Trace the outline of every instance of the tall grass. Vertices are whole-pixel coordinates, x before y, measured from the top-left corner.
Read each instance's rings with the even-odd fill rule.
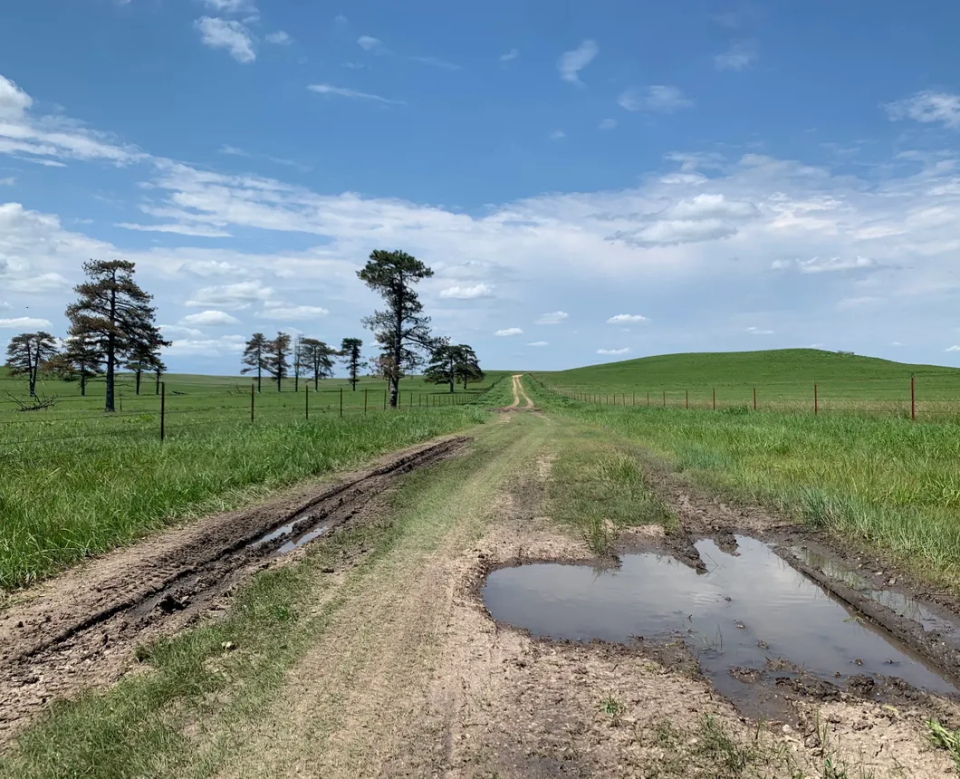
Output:
[[[373,456],[483,421],[484,413],[478,406],[465,405],[362,416],[321,415],[306,421],[278,424],[220,423],[214,426],[185,429],[162,444],[154,437],[120,436],[90,447],[83,439],[22,446],[19,456],[4,458],[0,481],[0,589],[20,588],[90,555],[100,553],[181,519],[237,505],[273,489],[316,475],[350,467]],[[62,425],[54,425],[50,432],[64,432]]]
[[[693,477],[739,500],[763,503],[814,525],[866,541],[897,555],[931,576],[960,586],[960,425],[953,423],[915,423],[899,418],[883,419],[852,415],[814,417],[809,415],[638,408],[595,406],[558,397],[535,388],[537,405],[601,426],[647,447]]]

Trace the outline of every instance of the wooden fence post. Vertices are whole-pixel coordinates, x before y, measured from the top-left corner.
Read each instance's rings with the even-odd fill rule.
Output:
[[[915,400],[915,378],[913,373],[911,373],[911,420],[915,421],[916,417]]]
[[[685,408],[689,410],[689,392],[687,389],[685,392]]]
[[[340,387],[340,417],[344,416],[343,415],[343,389],[344,388]]]
[[[713,410],[716,410],[716,395],[715,386],[712,390],[712,404]]]
[[[309,418],[309,395],[310,397],[309,389],[308,385],[304,388],[306,389],[305,394],[305,418],[308,422]]]
[[[815,415],[818,415],[818,386],[816,382],[814,384],[814,407]]]
[[[367,413],[368,407],[368,388],[364,388],[364,415],[368,414]]]
[[[161,382],[161,395],[160,418],[160,439],[163,443],[165,436],[165,382]]]
[[[754,387],[753,390],[753,409],[757,411],[757,398],[756,387]]]
[[[252,424],[255,419],[255,386],[251,383],[251,393],[250,414],[250,418]]]

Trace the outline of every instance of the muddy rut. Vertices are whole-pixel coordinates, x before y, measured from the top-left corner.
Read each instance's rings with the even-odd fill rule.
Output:
[[[0,743],[10,738],[47,702],[92,685],[110,682],[121,674],[135,646],[157,636],[171,634],[206,612],[224,608],[219,602],[245,577],[276,562],[279,554],[305,538],[347,522],[400,475],[453,455],[467,439],[451,437],[394,453],[369,469],[345,475],[336,483],[303,487],[267,504],[215,516],[110,554],[32,591],[29,601],[10,607],[0,618]]]

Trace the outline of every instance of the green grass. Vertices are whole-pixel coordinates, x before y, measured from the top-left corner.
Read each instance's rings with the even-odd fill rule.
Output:
[[[355,410],[341,418],[338,412],[313,411],[308,422],[300,412],[303,391],[292,409],[281,405],[292,393],[276,400],[270,411],[257,414],[256,423],[249,422],[249,396],[239,398],[247,413],[228,414],[224,409],[237,401],[220,393],[207,405],[198,405],[187,422],[177,422],[175,414],[168,421],[166,442],[159,442],[157,416],[144,412],[110,416],[89,409],[73,418],[43,412],[15,413],[0,421],[0,590],[20,587],[52,574],[89,555],[100,553],[181,520],[237,505],[309,477],[350,467],[374,456],[474,424],[483,413],[477,403],[502,401],[501,397],[487,398],[478,390],[454,397],[464,405],[405,407],[402,414]]]
[[[755,387],[760,410],[793,410],[812,413],[814,402],[813,384],[817,382],[820,410],[824,413],[840,410],[868,410],[896,414],[910,414],[910,375],[914,373],[919,414],[960,414],[960,369],[938,366],[904,364],[881,359],[810,349],[788,349],[746,352],[672,354],[604,364],[565,371],[535,374],[536,378],[552,388],[567,394],[597,397],[603,402],[612,402],[645,405],[649,394],[651,406],[663,405],[665,392],[668,407],[684,407],[688,399],[691,407],[712,408],[714,389],[718,407],[752,406]]]
[[[737,501],[763,504],[820,528],[864,541],[909,562],[920,573],[960,587],[960,448],[960,425],[953,423],[913,423],[908,420],[857,415],[814,416],[810,415],[600,406],[553,395],[533,384],[535,400],[545,410],[565,414],[641,445],[696,480]]]

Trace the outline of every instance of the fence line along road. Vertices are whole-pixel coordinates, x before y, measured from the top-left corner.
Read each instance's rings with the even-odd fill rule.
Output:
[[[913,374],[898,388],[902,396],[875,400],[840,396],[834,391],[839,382],[828,383],[810,382],[808,400],[775,398],[771,400],[764,400],[763,391],[778,388],[789,388],[795,396],[798,385],[794,383],[777,383],[745,387],[720,385],[728,395],[741,392],[744,397],[718,403],[716,386],[704,387],[699,384],[691,402],[691,391],[687,389],[659,389],[652,393],[647,390],[604,392],[586,391],[546,385],[537,375],[530,376],[544,392],[579,402],[601,405],[633,407],[649,407],[720,410],[737,408],[758,411],[802,413],[806,410],[817,416],[823,411],[836,411],[847,413],[890,414],[909,418],[915,422],[921,414],[921,402],[918,397],[919,383]],[[960,417],[960,399],[923,400],[924,418]],[[868,381],[882,382],[885,389],[893,383],[887,380],[867,380],[863,382],[850,382],[851,386],[861,387]]]
[[[83,412],[70,411],[67,415],[61,415],[54,409],[15,411],[8,409],[10,418],[0,420],[0,450],[33,444],[67,442],[123,436],[158,437],[161,441],[180,430],[240,423],[309,421],[312,417],[355,417],[387,412],[390,391],[359,388],[355,391],[342,387],[326,390],[301,389],[297,392],[257,393],[255,384],[251,384],[249,394],[235,392],[191,394],[170,392],[162,381],[159,394],[134,396],[139,410],[107,414],[98,408]],[[439,409],[472,403],[486,396],[502,378],[486,386],[478,386],[455,394],[401,389],[398,395],[398,410],[403,412]],[[55,428],[60,435],[43,435],[40,431],[49,432]],[[216,401],[204,406],[195,403],[203,400]],[[17,437],[4,440],[7,435],[20,433]],[[181,417],[191,421],[180,423]],[[190,404],[179,408],[181,402]]]

